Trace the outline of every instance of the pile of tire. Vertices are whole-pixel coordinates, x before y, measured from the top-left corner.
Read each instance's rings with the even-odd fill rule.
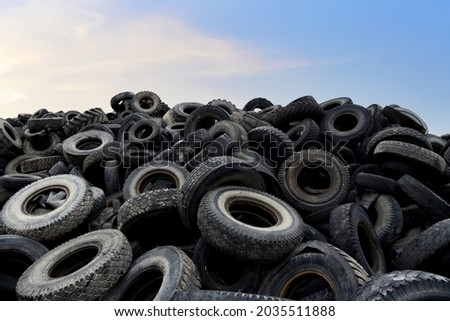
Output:
[[[217,99],[208,103],[186,102],[170,107],[153,91],[123,92],[112,97],[110,113],[96,107],[85,111],[51,112],[45,109],[0,121],[0,300],[396,300],[449,300],[450,294],[450,135],[432,135],[420,117],[410,110],[396,105],[362,107],[345,96],[320,103],[310,96],[303,96],[284,106],[276,105],[264,98],[254,98],[240,109],[227,100]]]

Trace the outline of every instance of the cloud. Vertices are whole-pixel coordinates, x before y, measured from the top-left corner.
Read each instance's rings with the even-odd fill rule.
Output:
[[[231,39],[225,39],[203,33],[184,22],[163,14],[149,12],[134,16],[121,16],[119,20],[108,11],[110,1],[47,1],[33,0],[4,9],[0,13],[0,88],[8,88],[0,98],[1,113],[10,111],[17,115],[17,107],[29,112],[46,105],[55,109],[77,108],[84,109],[99,105],[105,108],[111,96],[120,91],[154,89],[171,95],[172,103],[194,99],[193,92],[204,98],[208,93],[207,85],[210,80],[265,75],[277,70],[297,68],[313,65],[319,62],[287,58],[278,52],[260,48]]]

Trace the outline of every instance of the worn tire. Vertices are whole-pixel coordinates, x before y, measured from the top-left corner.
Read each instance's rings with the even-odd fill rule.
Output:
[[[49,241],[57,239],[73,230],[83,222],[87,217],[92,209],[93,203],[92,193],[84,179],[71,175],[60,175],[46,178],[35,182],[23,188],[16,193],[6,202],[1,213],[1,218],[7,233],[21,235],[39,241]],[[54,193],[57,192],[65,192],[65,200],[61,203],[57,204],[54,209],[47,209],[42,207],[38,198],[43,193]],[[44,205],[49,206],[48,199],[46,199]]]
[[[171,246],[161,246],[145,253],[135,260],[126,274],[118,284],[113,288],[105,299],[109,301],[170,301],[175,299],[178,291],[187,291],[200,288],[200,280],[195,266],[191,259],[183,252],[178,248]]]
[[[198,210],[198,227],[206,241],[220,251],[226,254],[248,262],[275,262],[284,257],[301,243],[304,233],[304,223],[301,217],[291,206],[267,193],[243,187],[225,186],[210,191],[203,197]]]
[[[17,284],[17,295],[22,300],[81,300],[92,301],[102,299],[107,293],[127,271],[131,262],[131,247],[124,235],[116,230],[106,229],[88,233],[77,237],[55,248],[40,258],[28,268],[20,278]]]
[[[114,141],[114,137],[106,132],[94,130],[85,132],[81,132],[70,137],[63,141],[63,150],[66,161],[76,166],[83,166],[83,161],[89,154],[98,150],[102,150],[106,144]]]

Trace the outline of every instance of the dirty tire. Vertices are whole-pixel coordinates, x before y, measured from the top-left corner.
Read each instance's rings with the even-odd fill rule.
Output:
[[[67,121],[64,127],[64,131],[67,136],[72,136],[78,132],[84,127],[91,124],[98,123],[109,123],[107,116],[101,108],[92,108],[82,113],[76,112],[78,113]]]
[[[131,263],[131,248],[125,236],[117,230],[107,229],[88,233],[73,239],[55,248],[44,255],[28,268],[20,278],[17,285],[17,295],[22,300],[51,300],[55,301],[64,300],[92,301],[102,299],[105,295],[127,271]]]
[[[331,213],[330,218],[330,229],[331,243],[355,258],[370,275],[380,275],[386,272],[386,264],[384,255],[379,238],[372,223],[362,207],[355,203],[348,203],[335,208]]]
[[[27,186],[20,190],[11,197],[4,206],[1,216],[5,229],[7,233],[21,235],[39,241],[49,241],[57,239],[73,230],[85,220],[91,211],[93,204],[92,194],[85,180],[79,177],[72,175],[60,175],[39,180]],[[44,193],[53,193],[64,193],[65,200],[52,208],[44,208],[39,203],[38,197]],[[44,205],[49,206],[47,200]]]
[[[300,245],[288,260],[283,261],[269,271],[262,284],[258,293],[283,298],[295,300],[325,300],[329,301],[334,300],[338,301],[348,300],[357,290],[371,279],[358,262],[341,250],[327,243],[319,241],[310,241]]]
[[[191,259],[183,252],[179,249],[173,246],[161,246],[145,253],[135,260],[127,273],[119,283],[113,288],[105,299],[109,301],[170,301],[174,299],[178,291],[187,291],[200,288],[200,280],[195,266]]]
[[[442,276],[423,271],[411,270],[404,270],[390,272],[375,278],[359,289],[351,299],[354,301],[446,301],[450,300],[450,280]]]
[[[227,291],[201,290],[192,290],[190,291],[179,291],[174,299],[177,301],[282,301],[282,299],[277,297],[263,295],[250,293]]]
[[[248,262],[275,262],[284,257],[301,243],[304,233],[304,223],[301,217],[291,206],[267,193],[248,188],[232,186],[225,186],[210,191],[203,197],[198,210],[198,227],[206,241],[220,251],[226,254]]]

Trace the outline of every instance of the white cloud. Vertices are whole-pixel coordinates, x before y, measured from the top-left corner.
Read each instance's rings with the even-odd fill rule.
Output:
[[[132,90],[152,90],[170,94],[169,104],[194,99],[198,101],[215,91],[208,87],[208,79],[216,79],[245,76],[266,75],[273,71],[308,66],[318,62],[288,59],[276,52],[272,52],[235,41],[207,35],[184,23],[167,16],[150,13],[132,17],[123,17],[119,20],[110,18],[107,10],[109,1],[45,1],[35,0],[1,11],[0,16],[0,88],[10,88],[0,99],[1,113],[17,114],[17,109],[26,109],[19,112],[31,112],[43,106],[56,109],[80,108],[84,109],[96,106],[107,107],[110,97],[119,91]]]

